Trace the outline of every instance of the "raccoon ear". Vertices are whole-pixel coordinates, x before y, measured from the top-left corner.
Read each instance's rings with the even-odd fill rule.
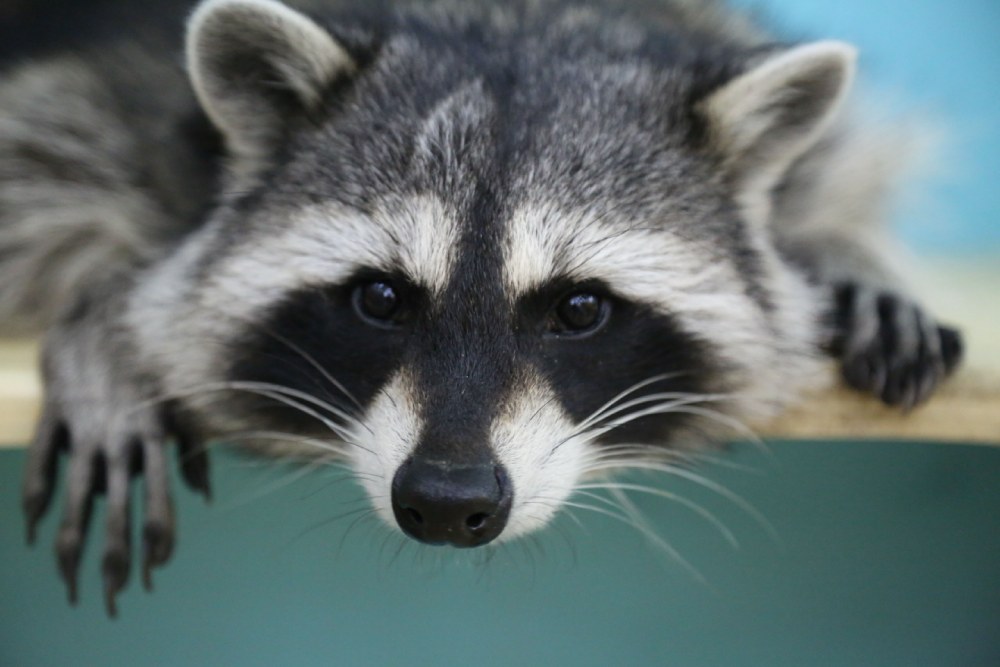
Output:
[[[225,137],[229,148],[238,158],[265,158],[280,139],[289,116],[309,111],[319,105],[324,90],[332,81],[353,71],[355,65],[350,55],[327,31],[302,14],[274,0],[206,0],[199,5],[189,19],[186,44],[187,67],[195,92],[204,110]]]
[[[855,48],[843,42],[823,41],[799,46],[769,57],[748,71],[736,77],[709,95],[700,108],[709,121],[710,141],[723,157],[727,170],[740,187],[760,192],[770,188],[795,160],[815,142],[832,121],[853,80],[856,56]]]

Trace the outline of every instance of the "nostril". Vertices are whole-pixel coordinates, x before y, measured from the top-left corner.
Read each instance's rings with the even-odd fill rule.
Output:
[[[485,465],[464,465],[446,464],[411,458],[402,464],[394,476],[392,486],[392,509],[399,528],[406,534],[419,541],[430,544],[449,544],[459,547],[473,547],[488,543],[500,535],[506,524],[510,512],[512,493],[510,481],[503,466],[495,464]]]
[[[480,512],[471,515],[466,518],[465,523],[467,528],[474,531],[482,528],[486,523],[490,515],[489,514]]]

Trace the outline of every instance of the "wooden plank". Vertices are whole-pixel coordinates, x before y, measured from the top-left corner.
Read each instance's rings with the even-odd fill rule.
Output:
[[[948,442],[971,444],[1000,444],[1000,383],[995,375],[983,373],[979,369],[965,368],[940,389],[930,401],[907,414],[884,405],[860,393],[840,388],[822,394],[788,411],[775,421],[757,428],[763,438],[830,440],[877,439]]]
[[[10,341],[0,340],[0,447],[11,446],[24,446],[29,440],[38,416],[41,388],[37,370],[38,345],[31,341]]]

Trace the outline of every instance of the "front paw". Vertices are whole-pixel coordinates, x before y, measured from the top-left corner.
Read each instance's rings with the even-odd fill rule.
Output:
[[[165,563],[173,550],[175,525],[166,457],[167,439],[177,439],[183,476],[189,485],[208,494],[207,454],[178,427],[168,404],[157,400],[150,383],[139,379],[122,348],[98,327],[75,324],[51,334],[46,344],[44,370],[46,396],[42,416],[28,454],[22,495],[29,542],[34,540],[37,523],[49,508],[56,483],[57,459],[64,453],[68,459],[65,506],[56,541],[57,560],[71,603],[76,603],[78,569],[96,495],[106,494],[105,546],[102,563],[105,602],[110,616],[116,613],[115,599],[126,583],[131,567],[130,487],[135,476],[144,476],[144,583],[151,587],[151,569]]]
[[[843,379],[853,388],[874,394],[887,404],[908,410],[926,400],[942,380],[956,368],[961,359],[963,351],[961,334],[956,330],[938,325],[922,308],[898,294],[877,290],[855,283],[837,285],[835,292],[833,354],[840,358]]]

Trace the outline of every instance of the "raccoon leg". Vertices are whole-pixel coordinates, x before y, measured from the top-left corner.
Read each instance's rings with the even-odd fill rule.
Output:
[[[939,383],[955,369],[962,356],[961,336],[956,330],[937,325],[921,307],[897,293],[876,289],[859,282],[843,282],[834,286],[833,333],[830,350],[841,362],[842,375],[847,384],[856,389],[873,393],[887,404],[909,409],[927,399]]]
[[[149,50],[139,43],[121,42],[96,51],[61,55],[8,67],[0,78],[0,330],[27,333],[48,329],[44,350],[45,405],[25,471],[23,504],[30,540],[52,500],[59,458],[68,457],[66,505],[57,541],[58,561],[72,601],[77,595],[77,571],[94,497],[106,491],[108,508],[103,569],[108,611],[114,613],[115,596],[126,581],[131,563],[129,513],[131,483],[140,472],[145,477],[145,580],[149,585],[151,568],[167,560],[173,543],[174,523],[168,485],[165,443],[172,435],[178,442],[184,477],[191,486],[208,493],[207,459],[203,449],[195,449],[165,405],[155,404],[155,384],[139,372],[145,367],[132,351],[123,328],[117,325],[127,287],[139,270],[168,254],[199,222],[215,186],[215,138],[196,108],[186,78],[169,53]]]
[[[928,399],[935,389],[958,365],[962,356],[962,338],[957,330],[940,325],[891,273],[876,246],[870,246],[861,238],[850,238],[827,230],[816,235],[797,233],[784,238],[779,246],[787,258],[805,272],[812,282],[828,290],[827,326],[819,346],[840,361],[842,379],[852,388],[873,394],[887,404],[908,410]]]
[[[29,542],[34,540],[36,525],[49,507],[56,481],[57,459],[64,454],[68,457],[66,500],[56,542],[57,561],[72,604],[77,600],[77,574],[95,497],[105,492],[107,500],[106,538],[102,565],[107,613],[116,615],[115,595],[125,586],[131,565],[130,484],[140,472],[144,476],[145,514],[143,532],[145,585],[151,587],[151,569],[167,562],[174,544],[175,525],[166,458],[166,441],[174,436],[180,445],[182,475],[189,486],[209,496],[208,461],[204,448],[194,448],[192,438],[172,413],[170,404],[157,400],[156,384],[135,371],[140,368],[115,317],[120,296],[82,301],[50,331],[45,341],[43,366],[46,394],[43,415],[28,454],[22,495]]]
[[[783,255],[805,272],[810,281],[829,290],[828,327],[820,346],[840,361],[842,378],[852,388],[873,394],[887,404],[908,410],[926,400],[940,383],[956,368],[962,358],[962,338],[957,330],[938,324],[893,274],[883,254],[885,240],[858,227],[800,228],[777,238]]]
[[[840,361],[843,380],[853,388],[873,394],[889,405],[910,409],[927,399],[942,380],[954,370],[962,358],[962,338],[957,330],[939,325],[905,286],[893,269],[893,242],[882,221],[886,217],[885,204],[898,176],[900,155],[906,156],[908,137],[890,130],[880,133],[848,124],[835,128],[834,132],[795,165],[775,193],[772,226],[775,242],[782,255],[806,274],[810,281],[829,290],[830,328],[821,346]]]

